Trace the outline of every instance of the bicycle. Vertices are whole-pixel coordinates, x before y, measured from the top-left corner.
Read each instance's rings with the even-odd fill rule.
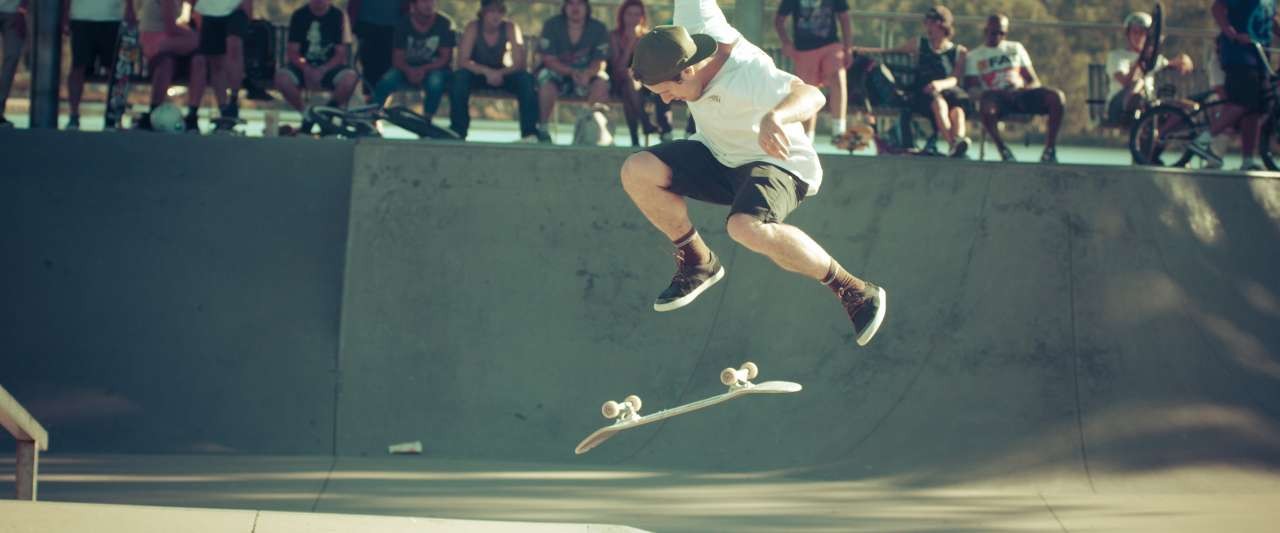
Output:
[[[1186,167],[1195,157],[1205,158],[1193,148],[1194,141],[1210,129],[1212,118],[1211,109],[1229,103],[1223,100],[1210,100],[1215,94],[1212,90],[1184,99],[1158,99],[1142,112],[1130,130],[1129,149],[1135,164],[1143,165],[1166,166],[1162,156],[1166,154],[1176,155],[1176,160],[1167,166]],[[1265,79],[1264,107],[1266,116],[1259,139],[1260,154],[1264,165],[1270,170],[1280,169],[1272,155],[1272,141],[1280,141],[1277,130],[1280,126],[1280,106],[1275,105],[1280,84],[1280,77],[1272,68],[1263,48],[1255,43],[1254,48],[1263,68]]]
[[[427,118],[403,106],[387,108],[376,105],[367,105],[348,109],[344,109],[328,106],[313,106],[307,109],[306,114],[308,120],[320,128],[321,136],[332,136],[351,139],[382,136],[377,127],[377,121],[385,120],[422,138],[454,140],[461,140],[460,136],[450,130],[436,126]]]

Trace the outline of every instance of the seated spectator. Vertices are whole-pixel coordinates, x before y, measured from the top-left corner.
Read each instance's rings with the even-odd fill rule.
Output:
[[[540,139],[550,143],[550,137],[546,133],[546,124],[555,108],[556,101],[562,96],[575,95],[586,98],[590,108],[607,100],[609,90],[608,75],[605,70],[609,44],[608,31],[604,24],[591,17],[588,0],[564,0],[560,14],[544,22],[538,49],[541,59],[541,68],[538,72],[540,119],[539,125]]]
[[[71,4],[64,9],[63,32],[71,37],[71,66],[68,72],[67,85],[69,116],[65,129],[76,130],[80,128],[80,109],[86,77],[94,64],[110,68],[115,64],[115,48],[122,19],[137,24],[133,0],[66,0]]]
[[[331,91],[331,98],[326,105],[341,108],[345,107],[359,82],[359,75],[348,66],[348,56],[351,39],[348,21],[344,12],[332,6],[331,0],[309,0],[306,4],[297,9],[290,18],[286,54],[287,65],[276,72],[275,85],[290,105],[299,111],[304,111],[301,89]],[[304,117],[301,132],[308,133],[314,125]]]
[[[192,60],[188,99],[189,110],[186,119],[186,128],[189,132],[198,130],[198,112],[207,86],[211,84],[214,90],[215,101],[223,118],[238,118],[238,93],[244,77],[244,55],[243,40],[248,30],[252,8],[252,0],[198,0],[193,7],[199,18],[200,44]]]
[[[514,94],[518,102],[521,141],[538,142],[538,103],[533,76],[526,70],[527,56],[523,34],[519,26],[506,18],[505,0],[483,0],[476,20],[469,23],[463,32],[458,49],[458,65],[450,95],[451,111],[451,128],[465,140],[469,129],[471,91],[477,87],[502,89]]]
[[[852,65],[852,39],[848,0],[781,0],[775,17],[774,27],[781,41],[783,53],[794,61],[796,75],[807,84],[827,89],[828,108],[832,118],[832,136],[838,136],[845,132],[848,100],[847,71]],[[816,115],[806,122],[806,130],[812,139],[816,125]],[[788,35],[786,20],[789,15],[792,19],[793,33]],[[837,35],[837,19],[840,29]]]
[[[405,0],[348,0],[347,5],[349,20],[353,21],[355,37],[359,40],[358,59],[363,79],[369,83],[377,83],[391,68],[392,44],[396,28],[406,14]],[[371,86],[365,94],[372,100]]]
[[[408,18],[403,18],[397,27],[393,38],[392,67],[377,83],[374,90],[373,104],[383,106],[394,92],[404,87],[421,88],[424,92],[424,115],[429,121],[438,110],[442,98],[449,85],[451,72],[450,65],[456,43],[456,35],[452,19],[436,10],[437,0],[411,0]]]
[[[966,86],[975,86],[981,90],[979,111],[984,128],[994,141],[1003,161],[1015,161],[1014,156],[1001,138],[998,127],[999,119],[1008,114],[1048,114],[1048,130],[1041,162],[1056,163],[1056,142],[1064,111],[1065,95],[1059,90],[1042,86],[1027,52],[1020,42],[1006,40],[1009,24],[1008,16],[993,13],[988,19],[985,28],[985,44],[969,52],[965,65]]]
[[[908,41],[893,49],[882,49],[854,47],[855,52],[881,53],[886,51],[916,54],[916,72],[913,85],[906,89],[907,104],[914,113],[932,117],[936,128],[948,143],[951,157],[965,157],[970,141],[966,134],[966,115],[965,108],[968,104],[968,96],[959,86],[959,81],[963,76],[967,52],[966,48],[951,41],[954,31],[954,20],[951,11],[943,5],[936,5],[926,12],[923,22],[925,34],[915,42]]]
[[[173,78],[178,58],[188,56],[197,48],[198,42],[197,34],[189,28],[179,24],[178,19],[182,9],[183,0],[143,0],[139,27],[141,48],[150,68],[152,83],[150,110],[153,111],[167,100],[167,93]],[[147,130],[151,129],[150,112],[141,116],[138,127]]]
[[[1126,49],[1110,50],[1107,55],[1106,70],[1108,77],[1106,124],[1118,126],[1129,126],[1140,112],[1155,98],[1155,74],[1167,67],[1172,67],[1185,75],[1192,70],[1193,64],[1188,55],[1182,54],[1171,60],[1162,55],[1157,56],[1155,63],[1150,72],[1145,72],[1138,59],[1146,42],[1147,33],[1153,22],[1151,15],[1143,12],[1133,12],[1124,19],[1126,43]]]
[[[12,128],[13,124],[4,118],[5,108],[19,62],[26,38],[26,29],[25,14],[28,0],[0,0],[0,44],[3,48],[3,61],[0,65],[0,128]]]
[[[610,33],[609,74],[614,86],[614,91],[623,102],[624,113],[633,146],[640,146],[637,128],[641,126],[646,137],[653,133],[658,133],[662,142],[672,140],[670,105],[656,98],[649,98],[653,94],[632,77],[630,69],[634,47],[639,38],[649,31],[646,8],[642,0],[625,0],[617,9],[617,27]],[[654,101],[657,126],[653,124],[645,110],[645,102]]]

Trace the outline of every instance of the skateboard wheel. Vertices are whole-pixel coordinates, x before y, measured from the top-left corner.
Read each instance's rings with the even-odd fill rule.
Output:
[[[758,375],[758,368],[756,364],[752,362],[748,361],[741,366],[741,370],[745,371],[747,374],[747,380],[754,380]]]
[[[725,368],[720,374],[720,380],[724,385],[729,386],[734,385],[738,380],[738,371],[732,368]]]
[[[642,406],[642,402],[640,398],[636,395],[628,395],[624,400],[624,402],[630,405],[633,412],[638,412]]]
[[[621,406],[618,402],[610,400],[605,402],[602,406],[601,411],[605,418],[615,418],[621,413]]]

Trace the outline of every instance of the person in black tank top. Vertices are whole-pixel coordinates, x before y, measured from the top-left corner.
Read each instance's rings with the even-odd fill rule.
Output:
[[[915,80],[907,90],[908,106],[912,112],[932,117],[935,126],[951,147],[950,153],[951,157],[965,157],[970,141],[966,134],[966,118],[965,109],[968,105],[968,97],[958,83],[964,75],[956,70],[964,67],[967,50],[962,46],[952,42],[951,37],[954,33],[952,13],[945,6],[937,5],[927,11],[923,20],[925,34],[914,43],[909,41],[893,49],[858,48],[860,52],[873,53],[894,52],[916,54]]]
[[[521,142],[550,142],[550,136],[538,129],[539,104],[533,76],[526,70],[527,54],[523,34],[519,26],[506,18],[505,0],[483,0],[476,19],[467,25],[459,43],[458,69],[454,77],[450,94],[451,128],[465,139],[469,129],[470,119],[469,99],[474,89],[504,90],[515,95],[518,101]]]

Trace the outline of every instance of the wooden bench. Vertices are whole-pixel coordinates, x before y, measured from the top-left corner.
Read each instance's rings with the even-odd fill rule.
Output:
[[[17,441],[16,466],[16,499],[33,501],[37,499],[37,481],[39,452],[48,450],[48,432],[0,385],[0,423]]]

